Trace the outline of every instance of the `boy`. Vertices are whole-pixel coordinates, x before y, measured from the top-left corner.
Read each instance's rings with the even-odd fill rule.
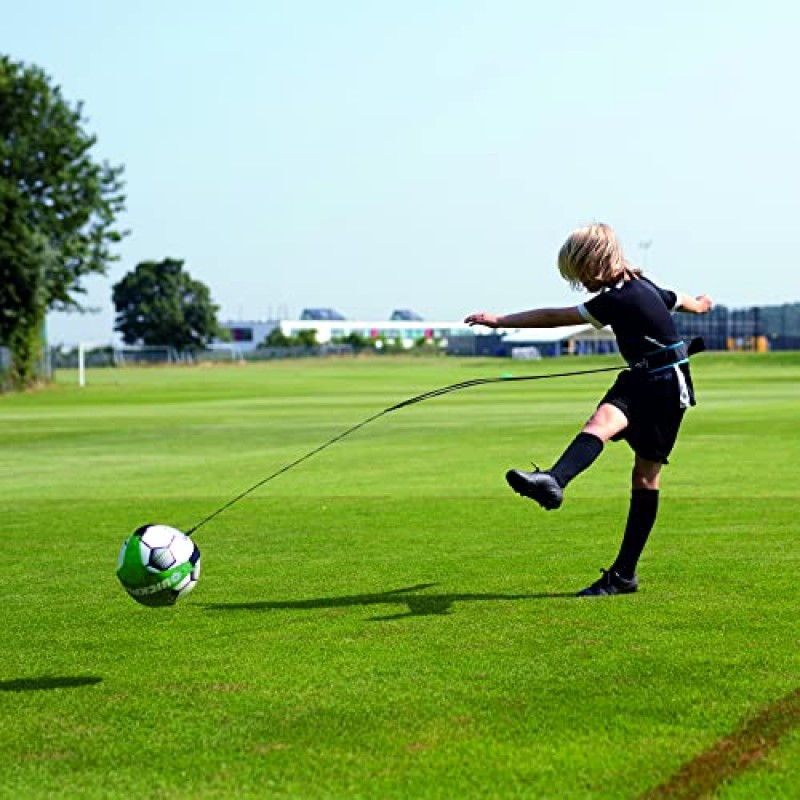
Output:
[[[615,334],[620,353],[629,365],[618,377],[584,427],[549,471],[510,470],[505,478],[514,491],[549,510],[560,508],[567,484],[596,460],[607,441],[625,439],[633,451],[632,491],[626,527],[618,555],[609,570],[601,569],[602,577],[577,596],[599,596],[632,593],[638,589],[636,566],[657,517],[660,472],[674,446],[685,409],[695,404],[686,346],[679,338],[670,311],[705,313],[713,307],[710,297],[702,295],[695,298],[659,288],[626,261],[614,232],[605,224],[593,224],[574,230],[561,248],[558,258],[559,271],[573,288],[583,288],[597,295],[576,307],[537,309],[504,315],[477,313],[466,316],[465,323],[493,328],[552,327],[589,323],[600,329],[608,324]]]

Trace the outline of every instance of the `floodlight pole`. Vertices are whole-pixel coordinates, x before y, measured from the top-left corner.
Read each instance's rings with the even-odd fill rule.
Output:
[[[648,252],[653,243],[653,239],[647,239],[639,242],[639,247],[641,251],[642,255],[642,269],[645,270],[647,266],[647,258]]]
[[[78,346],[78,379],[79,387],[85,387],[85,344],[81,341]]]

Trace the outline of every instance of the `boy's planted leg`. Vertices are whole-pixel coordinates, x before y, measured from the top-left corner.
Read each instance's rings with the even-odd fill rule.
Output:
[[[655,489],[634,489],[631,494],[628,518],[621,546],[612,568],[622,576],[629,579],[635,576],[637,564],[654,525],[658,509],[659,491]]]
[[[600,570],[603,574],[599,580],[578,593],[578,596],[597,596],[632,593],[638,589],[638,579],[636,569],[639,559],[654,526],[658,510],[660,473],[662,464],[636,456],[632,477],[632,489],[628,516],[622,543],[617,556],[609,570]]]
[[[611,569],[616,571],[625,578],[634,577],[639,559],[655,523],[658,511],[661,464],[636,455],[632,476],[632,489],[627,522],[619,552]]]

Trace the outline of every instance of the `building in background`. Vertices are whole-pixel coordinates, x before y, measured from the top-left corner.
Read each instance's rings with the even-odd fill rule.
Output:
[[[244,352],[255,350],[275,328],[279,328],[286,337],[296,337],[300,331],[315,330],[318,344],[335,343],[355,334],[364,339],[390,343],[410,349],[422,340],[434,343],[444,349],[453,335],[475,335],[471,328],[462,322],[448,321],[427,321],[418,319],[366,320],[349,320],[342,317],[333,318],[321,315],[311,317],[307,308],[306,316],[296,319],[261,321],[225,321],[220,323],[221,327],[229,332],[231,341]]]
[[[498,332],[483,328],[472,328],[459,321],[427,321],[415,312],[405,309],[394,310],[389,320],[349,320],[334,309],[305,309],[298,319],[222,321],[221,326],[229,332],[231,341],[243,353],[254,351],[277,327],[286,337],[296,337],[300,331],[315,330],[317,343],[324,344],[340,341],[355,333],[366,341],[380,341],[410,349],[421,341],[434,343],[448,354],[511,357],[516,349],[520,358],[524,349],[543,356],[597,354],[617,352],[614,336],[608,327],[597,331],[589,324],[550,329],[522,329]],[[687,341],[695,336],[703,336],[708,350],[743,350],[756,351],[800,349],[800,302],[782,305],[733,309],[719,305],[706,315],[675,314],[678,332]]]
[[[304,309],[300,316],[300,320],[345,320],[346,317],[336,310],[328,308],[307,308],[309,309]]]
[[[256,350],[276,327],[288,338],[296,337],[302,331],[315,330],[317,342],[322,345],[339,342],[354,334],[367,341],[378,341],[411,349],[421,341],[430,342],[452,355],[513,356],[521,357],[524,350],[544,356],[567,354],[581,355],[616,352],[615,338],[609,329],[596,330],[590,324],[551,329],[521,329],[498,332],[483,328],[473,328],[460,321],[430,321],[418,319],[402,319],[396,311],[391,320],[350,320],[322,315],[317,317],[303,316],[299,319],[263,321],[225,321],[220,326],[229,331],[231,341],[244,353]]]
[[[423,321],[424,319],[422,316],[411,310],[405,309],[400,309],[392,312],[390,319],[392,321]]]
[[[589,324],[555,328],[524,328],[501,332],[483,330],[480,334],[469,336],[455,336],[449,341],[447,351],[449,355],[470,356],[485,356],[523,358],[552,357],[562,355],[583,355],[612,353],[617,352],[616,340],[609,327],[598,330]]]
[[[220,327],[228,332],[231,342],[239,347],[242,352],[247,352],[255,349],[280,323],[275,320],[264,321],[256,320],[237,320],[219,322]]]

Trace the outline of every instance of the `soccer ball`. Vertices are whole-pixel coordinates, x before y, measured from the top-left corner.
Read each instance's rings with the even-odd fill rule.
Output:
[[[165,606],[172,605],[193,590],[197,583],[200,573],[200,552],[191,538],[175,528],[159,524],[151,524],[140,527],[124,541],[119,553],[117,575],[125,591],[138,602],[148,606]]]

